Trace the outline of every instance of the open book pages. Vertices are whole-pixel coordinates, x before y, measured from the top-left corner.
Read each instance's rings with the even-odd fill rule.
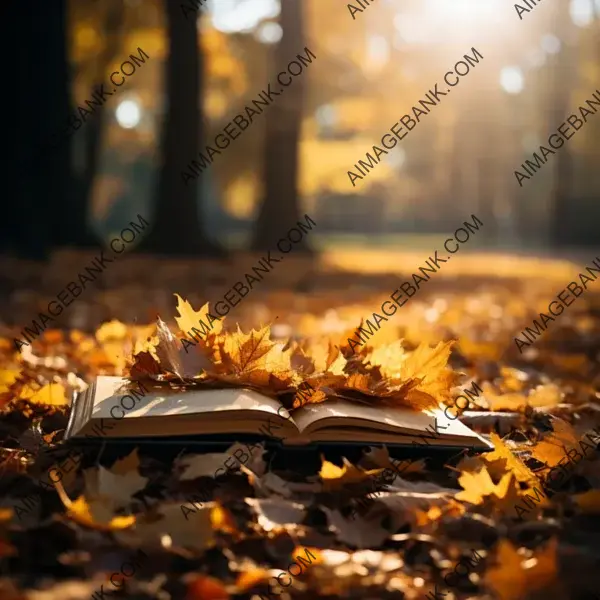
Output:
[[[406,408],[376,407],[352,403],[341,399],[331,399],[324,403],[307,405],[289,412],[278,400],[248,389],[232,388],[211,390],[154,388],[148,383],[131,383],[122,378],[102,376],[75,401],[67,431],[67,437],[96,437],[101,429],[102,436],[120,438],[231,434],[251,434],[280,439],[283,443],[300,444],[313,442],[406,443],[426,439],[430,445],[465,446],[487,449],[490,444],[457,420],[451,421],[439,410],[419,412]]]

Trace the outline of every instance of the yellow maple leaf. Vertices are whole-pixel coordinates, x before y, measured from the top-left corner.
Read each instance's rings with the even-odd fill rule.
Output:
[[[210,313],[208,301],[199,311],[195,311],[189,302],[183,299],[177,294],[174,295],[178,298],[178,303],[176,308],[179,314],[175,319],[180,330],[188,337],[195,339],[202,339],[202,335],[218,335],[222,329],[222,322],[220,317]]]
[[[440,342],[432,348],[426,344],[422,343],[402,361],[400,369],[400,381],[419,380],[414,390],[409,391],[407,395],[409,399],[412,393],[419,392],[429,395],[439,402],[449,400],[451,396],[451,389],[458,383],[459,375],[447,366],[454,341]]]
[[[309,346],[309,355],[313,360],[315,373],[330,373],[334,375],[344,375],[344,371],[347,361],[337,346],[335,346],[329,339],[326,346],[322,344]]]
[[[489,453],[484,453],[479,457],[484,461],[488,471],[494,478],[498,479],[506,473],[511,472],[515,477],[518,482],[525,483],[532,487],[539,485],[539,481],[530,469],[520,460],[516,457],[496,433],[492,432],[489,437],[494,445],[494,451]]]
[[[58,383],[51,383],[45,385],[38,389],[35,389],[30,387],[24,391],[20,396],[20,398],[29,400],[29,402],[36,404],[55,406],[65,406],[70,405],[66,395],[66,391],[63,385]]]
[[[383,469],[364,470],[356,467],[343,457],[343,467],[340,467],[326,460],[322,456],[322,466],[319,475],[323,481],[324,487],[327,490],[335,489],[347,484],[359,483],[369,479],[371,475],[376,475],[382,472]]]
[[[379,346],[368,353],[364,359],[374,366],[379,366],[382,374],[387,377],[394,379],[403,377],[402,369],[402,365],[407,358],[408,354],[403,345],[403,340],[397,340],[391,343]]]
[[[552,589],[556,593],[555,597],[564,597],[556,587],[563,585],[557,578],[558,571],[557,552],[557,539],[553,538],[546,547],[530,558],[521,556],[518,551],[509,541],[501,540],[497,547],[496,564],[488,569],[485,576],[486,583],[496,591],[497,597],[501,600],[519,600],[547,587]]]
[[[474,504],[482,504],[489,497],[493,500],[504,498],[508,492],[511,482],[514,482],[514,476],[510,473],[506,473],[502,478],[498,484],[494,483],[486,467],[485,466],[477,471],[465,471],[460,474],[458,481],[464,490],[455,495],[456,500],[465,501]]]

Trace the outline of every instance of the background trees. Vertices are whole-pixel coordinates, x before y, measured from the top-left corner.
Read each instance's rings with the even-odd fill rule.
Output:
[[[68,3],[60,0],[54,9],[30,11],[14,2],[7,8],[12,23],[20,24],[29,44],[17,54],[19,84],[10,93],[5,139],[12,149],[4,166],[8,201],[0,244],[23,256],[44,257],[54,248],[98,244],[140,212],[154,227],[136,251],[180,255],[214,254],[220,245],[266,250],[304,211],[331,221],[343,211],[343,230],[361,234],[399,234],[446,230],[456,210],[480,212],[489,224],[487,244],[540,247],[548,244],[596,242],[591,219],[579,219],[580,212],[594,214],[600,181],[597,167],[599,123],[592,120],[522,189],[512,174],[575,105],[597,88],[600,39],[598,3],[592,3],[596,13],[581,12],[584,2],[569,0],[552,8],[537,7],[520,22],[513,7],[491,0],[487,9],[476,3],[458,2],[450,9],[440,0],[399,0],[369,7],[353,19],[345,7],[329,0],[243,0],[210,4],[194,16],[179,3],[156,0],[145,2]],[[399,118],[474,44],[484,53],[485,61],[358,185],[352,186],[346,173]],[[240,112],[306,46],[318,57],[197,180],[184,184],[180,173],[204,145]],[[140,46],[151,56],[150,62],[63,144],[48,144],[76,106],[81,105],[124,59]],[[507,71],[522,78],[521,88],[507,91],[503,78]],[[21,34],[11,27],[8,40],[17,48]]]

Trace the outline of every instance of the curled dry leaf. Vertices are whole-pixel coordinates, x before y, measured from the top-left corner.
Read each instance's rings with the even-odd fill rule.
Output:
[[[150,351],[142,351],[133,355],[133,363],[129,369],[129,377],[134,381],[153,378],[161,372],[161,368],[157,358],[154,357]],[[154,347],[152,347],[152,351],[155,352]]]
[[[212,350],[205,344],[198,344],[189,348],[184,348],[181,342],[172,333],[166,324],[158,317],[157,324],[158,343],[156,347],[156,352],[163,370],[173,373],[182,380],[188,380],[203,373],[205,371],[210,369],[214,366],[211,360],[212,356]]]
[[[160,316],[157,320],[157,327],[158,343],[156,347],[156,353],[163,369],[174,374],[183,381],[184,379],[183,369],[179,353],[178,342]]]

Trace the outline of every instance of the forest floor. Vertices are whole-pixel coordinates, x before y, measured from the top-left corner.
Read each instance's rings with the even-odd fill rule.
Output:
[[[223,332],[202,347],[218,376],[248,386],[276,390],[287,401],[300,380],[361,394],[376,403],[374,389],[388,391],[404,377],[422,397],[434,394],[451,406],[460,389],[475,383],[483,390],[459,418],[493,443],[496,451],[476,457],[455,456],[445,464],[417,460],[398,476],[386,450],[374,449],[351,462],[324,461],[307,474],[306,465],[270,463],[268,452],[252,453],[215,479],[214,473],[238,448],[214,454],[156,452],[141,447],[116,459],[103,445],[76,457],[60,440],[67,421],[69,395],[102,374],[127,374],[159,317],[176,333],[183,317],[175,293],[199,310],[207,302],[214,307],[261,257],[244,255],[221,261],[179,261],[126,256],[111,264],[38,337],[16,351],[13,339],[28,340],[23,332],[92,261],[96,253],[60,252],[46,267],[12,259],[0,260],[0,404],[4,413],[0,425],[0,561],[0,600],[75,600],[93,598],[199,600],[267,598],[401,598],[600,599],[600,404],[598,400],[600,335],[600,285],[592,278],[581,295],[566,294],[568,305],[532,343],[519,349],[514,341],[550,304],[600,254],[584,253],[576,261],[492,253],[460,253],[441,267],[354,355],[347,342],[363,319],[369,319],[404,281],[410,281],[433,251],[395,252],[375,249],[326,253],[310,259],[287,256],[223,318]],[[305,366],[286,373],[259,355],[250,369],[239,368],[239,357],[227,355],[228,340],[253,345],[252,327],[261,332],[265,356],[280,353],[288,339],[295,357],[303,356]],[[60,464],[61,480],[48,482],[48,469]],[[376,483],[381,473],[395,473],[385,486]],[[256,384],[258,374],[268,371],[267,383]]]

